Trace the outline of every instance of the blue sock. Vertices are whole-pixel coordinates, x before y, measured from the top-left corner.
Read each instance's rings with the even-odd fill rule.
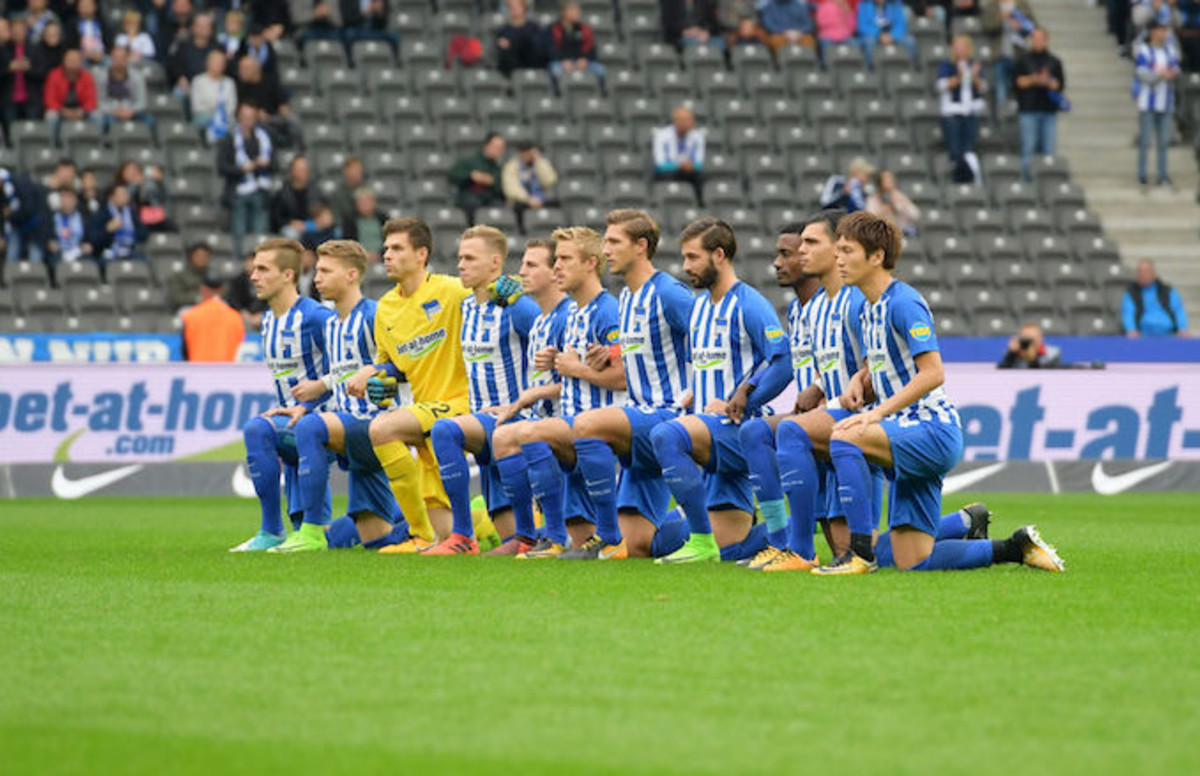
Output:
[[[886,479],[883,468],[875,464],[867,464],[871,475],[872,493],[872,517],[875,529],[880,531],[881,525],[887,525],[882,519],[883,515],[884,494]]]
[[[790,550],[811,561],[815,556],[814,535],[822,480],[814,454],[811,440],[806,432],[797,423],[785,422],[777,428],[777,457],[782,486],[786,490],[791,511],[788,546]]]
[[[597,532],[601,539],[611,545],[619,544],[622,540],[617,514],[616,487],[617,483],[616,468],[617,459],[609,445],[601,440],[592,438],[582,438],[575,441],[577,467],[585,479],[586,489],[596,511],[597,521]]]
[[[752,526],[747,536],[742,542],[721,548],[721,561],[735,561],[752,558],[767,547],[767,533],[765,523],[759,523]]]
[[[749,476],[765,522],[769,545],[782,549],[787,547],[788,535],[787,531],[788,519],[777,459],[775,436],[767,422],[760,418],[754,418],[743,423],[739,432],[740,443],[749,472]]]
[[[474,537],[474,532],[470,502],[471,498],[469,484],[470,474],[465,451],[465,437],[460,427],[453,420],[444,419],[436,421],[431,431],[431,440],[434,452],[437,459],[444,488],[450,501],[453,515],[453,532],[466,537]]]
[[[881,568],[887,568],[894,567],[894,557],[892,548],[890,531],[881,533],[878,537],[874,547],[874,551],[877,565]]]
[[[690,434],[680,423],[670,422],[655,427],[651,434],[651,441],[663,473],[663,477],[688,521],[691,534],[712,534],[712,529],[708,513],[707,498],[703,472],[691,457],[692,445]]]
[[[873,511],[873,487],[870,481],[870,473],[863,451],[855,445],[839,440],[832,440],[830,444],[830,455],[837,477],[839,498],[851,532],[851,545],[854,553],[867,560],[873,560],[874,556],[871,545],[874,516]]]
[[[363,544],[364,548],[370,550],[374,550],[394,544],[398,544],[408,540],[410,537],[409,525],[405,520],[401,519],[394,525],[389,533],[379,538]]]
[[[515,534],[531,540],[536,532],[533,509],[531,485],[524,456],[519,452],[494,461],[501,483],[510,503],[515,521]]]
[[[672,510],[657,531],[651,545],[651,557],[664,557],[681,548],[690,536],[690,531],[688,523],[679,512],[679,510]]]
[[[345,515],[332,522],[326,533],[327,542],[329,549],[347,549],[356,547],[360,544],[360,540],[354,519],[350,515]]]
[[[276,433],[273,424],[267,419],[256,417],[248,422],[244,428],[244,438],[247,455],[247,468],[261,506],[261,531],[281,536],[285,532],[281,512],[281,502],[280,485],[281,467],[276,445]]]
[[[969,529],[969,525],[968,521],[964,519],[964,515],[961,511],[957,511],[950,514],[945,515],[941,518],[935,540],[940,541],[950,539],[964,539]]]
[[[329,478],[329,457],[326,448],[328,441],[328,431],[325,423],[319,416],[310,414],[302,417],[295,426],[296,445],[299,458],[297,474],[303,499],[304,522],[319,525],[324,525],[325,516],[323,506]]]
[[[522,453],[527,466],[532,495],[537,498],[545,520],[545,534],[552,541],[560,545],[566,545],[568,536],[565,520],[565,508],[566,478],[558,461],[550,445],[544,442],[533,442],[522,446]]]
[[[991,566],[993,561],[993,543],[988,540],[946,540],[935,542],[931,555],[911,569],[920,571],[941,570],[964,570]]]

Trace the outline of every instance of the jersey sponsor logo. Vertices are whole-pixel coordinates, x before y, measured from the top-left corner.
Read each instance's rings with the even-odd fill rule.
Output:
[[[693,352],[693,366],[699,370],[707,370],[720,367],[728,361],[729,357],[728,349],[722,348],[696,348]]]
[[[295,359],[272,359],[268,361],[268,365],[271,370],[273,379],[283,379],[291,376],[298,372],[302,371],[302,366],[300,361]]]
[[[932,329],[928,323],[923,322],[919,322],[910,327],[909,334],[914,340],[921,342],[928,341],[932,336]]]
[[[51,480],[51,489],[55,496],[61,499],[70,500],[81,498],[130,476],[144,468],[139,463],[72,480],[67,477],[62,466],[56,467]]]
[[[777,326],[770,326],[765,329],[765,335],[769,341],[774,342],[783,339],[784,333],[781,327]]]
[[[415,360],[427,355],[439,346],[446,338],[447,334],[443,327],[435,331],[419,336],[411,340],[396,345],[396,350],[398,355],[407,357]]]
[[[487,342],[479,343],[475,343],[467,342],[462,345],[463,358],[468,363],[478,363],[489,359],[496,355],[498,349],[496,343]]]

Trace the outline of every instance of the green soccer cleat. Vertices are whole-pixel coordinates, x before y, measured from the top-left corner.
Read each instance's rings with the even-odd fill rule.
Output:
[[[262,552],[268,550],[281,544],[285,541],[285,536],[261,531],[253,537],[229,549],[229,552]]]
[[[267,550],[268,553],[287,553],[317,551],[327,550],[328,546],[323,526],[303,523],[298,531],[294,532],[282,543]]]
[[[666,556],[654,559],[656,564],[673,564],[703,562],[720,562],[721,558],[720,550],[711,534],[693,534],[685,544],[678,550]]]

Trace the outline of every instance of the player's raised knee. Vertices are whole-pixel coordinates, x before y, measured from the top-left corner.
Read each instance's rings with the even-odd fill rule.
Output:
[[[244,438],[247,444],[262,443],[274,444],[275,427],[269,419],[261,416],[257,416],[248,420],[243,429]]]
[[[664,461],[664,456],[668,457],[673,455],[690,453],[691,447],[691,438],[686,428],[679,421],[671,421],[657,426],[651,431],[650,438],[653,447],[660,462]]]
[[[756,447],[767,446],[773,447],[773,435],[769,424],[761,418],[753,418],[744,422],[739,428],[739,440],[744,450]]]
[[[295,433],[298,437],[310,435],[319,436],[327,434],[325,421],[320,415],[312,414],[307,414],[299,419],[295,427]]]

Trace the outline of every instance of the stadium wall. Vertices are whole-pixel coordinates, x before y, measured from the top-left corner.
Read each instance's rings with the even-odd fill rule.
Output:
[[[5,497],[111,495],[253,495],[242,464],[241,427],[275,402],[259,364],[200,365],[161,363],[119,363],[76,365],[46,363],[0,367],[0,491]],[[964,422],[965,460],[947,480],[948,490],[971,488],[1030,491],[1200,490],[1200,364],[1115,364],[1104,370],[1000,371],[986,364],[954,363],[947,365],[947,389],[959,407]],[[790,392],[773,403],[781,409],[792,406]]]

